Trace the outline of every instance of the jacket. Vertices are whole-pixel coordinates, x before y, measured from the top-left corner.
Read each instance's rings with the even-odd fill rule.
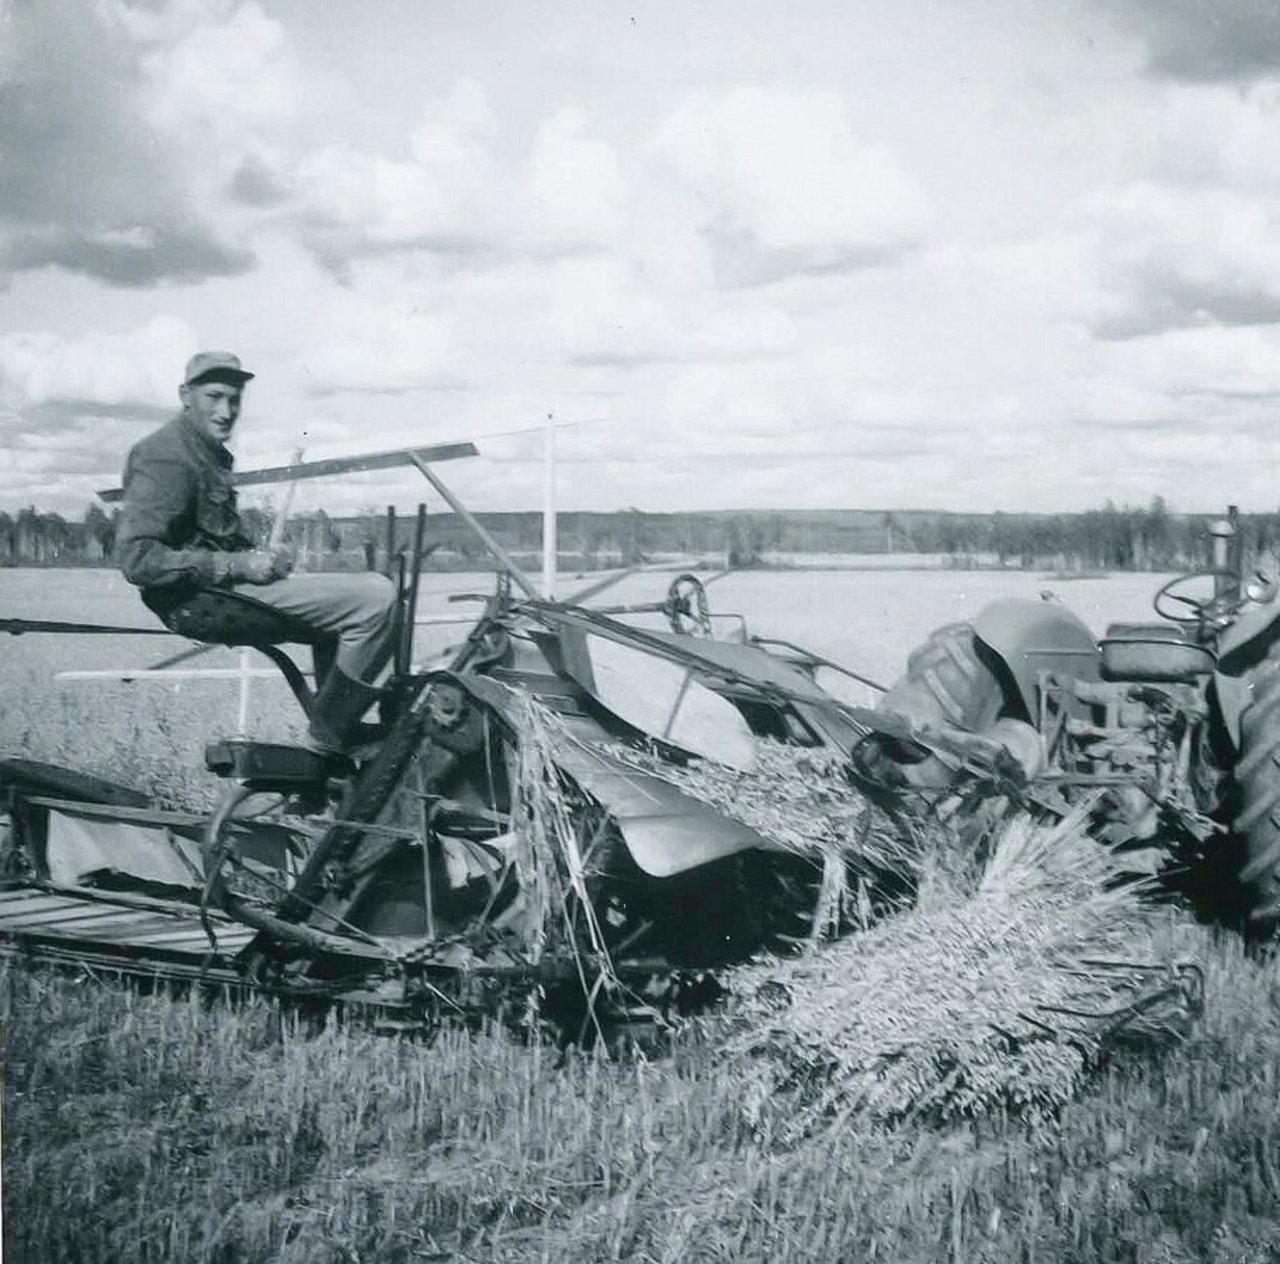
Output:
[[[225,446],[204,436],[182,413],[132,447],[127,457],[123,478],[124,499],[116,536],[116,558],[127,580],[143,589],[144,600],[155,609],[173,603],[196,584],[215,582],[217,553],[245,551],[253,543],[243,532],[231,478],[233,458]]]

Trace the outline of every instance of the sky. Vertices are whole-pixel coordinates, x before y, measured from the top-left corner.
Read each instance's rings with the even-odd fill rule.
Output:
[[[469,0],[0,0],[0,506],[84,511],[95,490],[117,484],[127,448],[175,412],[183,363],[196,349],[231,349],[254,371],[234,447],[239,468],[472,438],[482,455],[438,471],[472,509],[532,509],[542,504],[544,421],[556,422],[556,499],[563,509],[908,508],[1059,511],[1163,498],[1184,511],[1278,508],[1280,503],[1280,5],[1268,0],[596,0],[503,3]],[[344,513],[386,503],[443,508],[412,470],[303,484],[298,504]]]

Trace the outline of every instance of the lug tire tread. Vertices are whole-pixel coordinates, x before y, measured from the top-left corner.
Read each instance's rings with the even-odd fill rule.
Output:
[[[894,702],[900,699],[916,706],[903,712],[912,718],[931,718],[978,733],[993,723],[1004,701],[999,682],[977,655],[974,628],[968,623],[953,623],[935,630],[925,643],[910,655],[905,676],[898,681],[884,700],[885,709],[894,709]]]
[[[980,733],[991,727],[1008,702],[1001,680],[980,655],[973,625],[960,622],[941,626],[909,656],[906,672],[880,701],[877,709],[884,713],[897,713],[918,726],[945,725]],[[954,775],[932,756],[919,764],[903,766],[911,783],[935,786],[953,781]]]
[[[1256,672],[1253,701],[1241,716],[1241,756],[1234,771],[1240,794],[1240,809],[1234,821],[1235,830],[1242,843],[1244,856],[1240,874],[1250,920],[1257,922],[1275,921],[1280,900],[1280,651],[1275,650]]]

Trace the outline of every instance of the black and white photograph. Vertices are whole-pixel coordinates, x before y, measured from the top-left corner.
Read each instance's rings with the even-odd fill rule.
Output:
[[[1280,1264],[1280,4],[1259,0],[0,0],[0,1259],[15,1264],[835,1264]]]

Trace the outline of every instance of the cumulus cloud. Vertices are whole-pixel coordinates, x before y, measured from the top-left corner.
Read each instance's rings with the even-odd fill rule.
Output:
[[[60,487],[66,495],[77,495],[81,503],[94,488],[109,485],[117,479],[126,451],[149,426],[178,411],[177,388],[181,365],[196,347],[196,335],[184,321],[160,315],[136,329],[119,334],[90,333],[79,337],[64,337],[47,332],[13,332],[0,335],[0,440],[7,468],[21,472],[22,480]]]
[[[16,272],[52,265],[122,288],[147,288],[161,282],[195,283],[212,277],[234,275],[248,271],[254,265],[254,255],[247,249],[228,246],[198,228],[149,224],[120,228],[90,229],[66,225],[13,231],[7,243],[7,264]]]
[[[639,269],[617,258],[598,257],[561,262],[549,279],[549,316],[551,328],[568,364],[621,367],[664,362],[742,360],[781,354],[793,349],[797,339],[795,327],[784,311],[755,300],[724,300],[709,291],[687,287],[674,289],[653,284]]]
[[[419,312],[409,302],[348,296],[333,306],[326,339],[301,357],[299,364],[310,392],[319,396],[347,391],[390,393],[458,386],[459,382],[451,353],[449,317]]]
[[[1184,85],[1152,95],[1129,107],[1125,126],[1133,167],[1162,182],[1185,187],[1224,187],[1265,196],[1280,194],[1280,81],[1243,88],[1232,85],[1210,84]]]
[[[539,121],[527,153],[514,160],[502,149],[491,106],[479,85],[464,80],[443,96],[428,102],[406,153],[376,153],[344,144],[328,145],[301,156],[283,182],[294,192],[287,214],[297,219],[316,254],[345,279],[354,259],[415,250],[484,264],[519,257],[552,259],[593,252],[626,254],[659,272],[681,267],[732,283],[756,283],[804,273],[836,273],[894,260],[920,243],[931,221],[931,210],[921,190],[887,147],[858,137],[843,96],[830,90],[743,89],[689,98],[657,125],[645,146],[627,153],[592,132],[587,114],[575,106],[557,109]]]
[[[409,153],[392,157],[343,144],[324,145],[303,155],[286,178],[293,195],[287,215],[300,225],[303,239],[327,265],[344,277],[353,258],[416,249],[463,254],[486,252],[498,238],[495,210],[501,182],[490,148],[496,125],[484,93],[473,82],[463,81],[441,99],[429,101],[409,142]]]
[[[896,259],[921,241],[931,221],[931,209],[923,193],[886,146],[859,138],[844,99],[835,91],[774,88],[739,88],[716,97],[694,96],[677,107],[658,127],[647,150],[655,166],[694,197],[703,231],[718,247],[723,272],[736,281],[774,280],[794,273],[843,271]]]
[[[258,3],[233,4],[223,0],[154,9],[121,5],[121,20],[132,31],[142,51],[146,111],[152,126],[181,141],[191,142],[191,157],[203,166],[219,158],[239,158],[247,148],[270,145],[308,105],[315,106],[308,81],[290,47],[283,24],[267,16]]]
[[[1280,321],[1280,204],[1223,189],[1184,189],[1145,181],[1090,196],[1080,207],[1080,215],[1093,235],[1101,292],[1091,298],[1095,309],[1086,315],[1091,328],[1102,338],[1123,338],[1206,324],[1253,325]]]
[[[288,198],[288,188],[277,172],[258,158],[251,156],[242,161],[232,175],[228,183],[228,193],[233,200],[250,207],[265,208],[280,205]]]
[[[196,335],[184,321],[160,315],[135,330],[119,335],[91,333],[78,338],[65,338],[48,332],[17,332],[0,335],[0,399],[9,407],[18,410],[53,404],[127,408],[155,406],[175,401],[180,366],[196,348]]]
[[[54,265],[87,274],[112,286],[148,285],[160,281],[190,281],[242,272],[252,265],[252,254],[220,234],[210,207],[201,205],[185,182],[169,138],[152,119],[150,56],[125,19],[135,11],[122,4],[81,4],[63,0],[40,0],[6,9],[5,51],[0,68],[0,166],[6,175],[0,199],[0,266],[14,272]]]
[[[513,205],[526,224],[531,242],[562,250],[609,246],[617,242],[627,220],[628,186],[614,147],[589,135],[586,117],[579,109],[562,109],[541,123]],[[518,221],[511,226],[518,231]]]
[[[1183,330],[1106,349],[1109,358],[1123,358],[1126,375],[1137,385],[1155,387],[1177,397],[1214,396],[1222,398],[1273,400],[1280,396],[1280,325],[1260,327]]]
[[[1280,75],[1280,9],[1270,0],[1100,0],[1105,9],[1115,12],[1125,27],[1140,35],[1147,47],[1149,71],[1175,79],[1197,81],[1227,80],[1247,81]]]
[[[626,224],[631,190],[614,147],[590,135],[585,114],[572,107],[556,111],[539,124],[528,154],[514,163],[499,156],[497,124],[484,92],[473,81],[460,81],[446,96],[427,102],[406,154],[386,155],[344,144],[325,146],[301,156],[288,178],[295,198],[288,211],[319,258],[346,280],[351,262],[364,257],[418,251],[485,264],[516,257],[552,258],[615,246]]]
[[[1074,390],[1069,411],[1073,422],[1090,430],[1127,435],[1161,449],[1174,436],[1204,443],[1212,435],[1215,457],[1220,456],[1220,443],[1230,437],[1258,442],[1272,439],[1276,401],[1280,398],[1280,327],[1217,327],[1173,332],[1100,345],[1090,373]]]

